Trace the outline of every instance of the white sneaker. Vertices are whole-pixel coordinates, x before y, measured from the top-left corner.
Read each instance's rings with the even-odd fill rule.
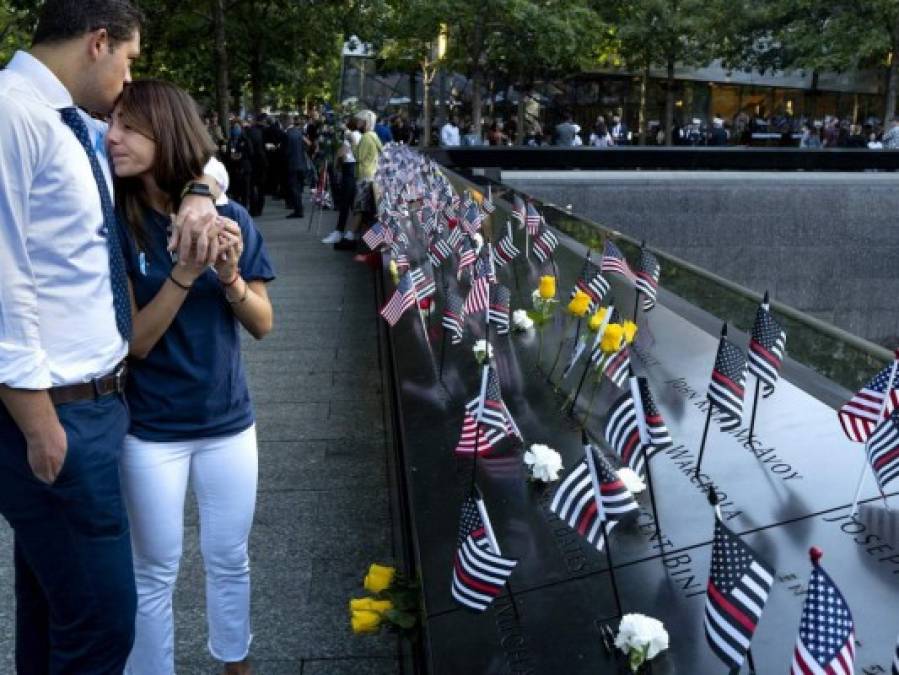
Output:
[[[333,244],[338,242],[342,237],[341,232],[336,230],[331,232],[331,233],[321,240],[323,244]]]
[[[350,241],[354,241],[356,238],[355,232],[351,231],[348,231],[343,234],[343,239]]]

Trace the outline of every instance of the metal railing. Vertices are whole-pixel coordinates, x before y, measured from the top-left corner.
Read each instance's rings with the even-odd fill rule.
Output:
[[[873,170],[888,171],[899,170],[899,151],[858,149],[824,149],[721,147],[660,147],[626,146],[610,148],[508,147],[487,147],[434,148],[422,150],[442,165],[467,172],[475,167],[505,170],[719,170],[746,171],[835,171],[858,172]]]

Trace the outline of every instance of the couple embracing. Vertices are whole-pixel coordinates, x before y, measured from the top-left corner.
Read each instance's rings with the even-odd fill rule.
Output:
[[[190,95],[160,80],[131,82],[130,65],[139,54],[140,14],[129,0],[45,0],[30,50],[17,52],[0,77],[0,512],[13,529],[16,600],[16,666],[19,674],[166,674],[174,672],[173,589],[181,556],[184,500],[189,482],[198,500],[211,654],[232,674],[248,674],[250,586],[248,544],[256,497],[257,455],[254,417],[240,355],[240,327],[260,339],[272,329],[273,313],[265,286],[275,275],[262,239],[246,211],[221,196],[228,181]]]

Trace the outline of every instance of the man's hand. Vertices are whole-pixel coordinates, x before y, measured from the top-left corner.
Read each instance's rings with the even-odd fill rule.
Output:
[[[27,438],[27,460],[36,478],[44,483],[51,484],[55,482],[63,466],[67,453],[67,437],[64,429],[57,419],[55,423],[49,424],[36,435]]]
[[[214,203],[209,197],[196,195],[187,195],[183,198],[177,215],[173,217],[174,225],[168,247],[170,251],[179,250],[179,256],[188,254],[182,246],[182,239],[186,230],[193,232],[197,222],[208,216],[215,218],[218,214]],[[187,251],[196,243],[188,238]],[[204,244],[204,250],[208,243]]]
[[[182,217],[180,211],[178,216],[173,216],[174,224],[168,250],[177,250],[179,263],[185,263],[189,262],[205,265],[213,264],[218,257],[219,247],[219,235],[223,227],[219,220],[217,211],[200,216],[190,213]]]

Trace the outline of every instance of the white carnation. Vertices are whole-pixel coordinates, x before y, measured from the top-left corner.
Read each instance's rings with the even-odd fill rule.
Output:
[[[646,484],[642,481],[637,473],[628,467],[623,467],[616,472],[618,476],[628,490],[633,494],[638,494],[646,489]]]
[[[533,444],[530,448],[524,455],[524,463],[530,467],[531,476],[535,480],[539,480],[545,482],[550,482],[558,480],[560,472],[563,468],[561,456],[558,452],[547,446],[542,444]]]
[[[475,245],[475,254],[479,254],[484,243],[483,236],[479,233],[474,233],[473,238]]]
[[[626,654],[634,650],[641,652],[645,649],[645,657],[648,661],[669,647],[669,636],[663,625],[659,620],[640,614],[625,614],[620,623],[618,633],[614,644]]]
[[[524,331],[531,329],[535,324],[528,314],[526,310],[520,309],[512,311],[512,323],[517,330]]]
[[[493,348],[486,340],[482,339],[476,342],[473,347],[473,352],[476,359],[479,363],[483,363],[484,361],[493,357]]]

